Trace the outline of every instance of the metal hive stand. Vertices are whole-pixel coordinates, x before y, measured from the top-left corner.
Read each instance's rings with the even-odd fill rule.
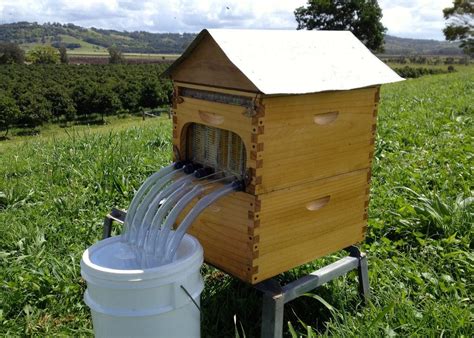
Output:
[[[367,256],[354,246],[352,246],[346,249],[350,255],[339,260],[283,286],[282,286],[273,278],[255,285],[254,287],[263,292],[262,322],[261,333],[261,337],[265,338],[270,337],[282,337],[283,329],[283,323],[284,305],[289,302],[320,286],[353,270],[357,269],[359,278],[359,292],[365,302],[370,296],[369,286]]]
[[[349,256],[343,258],[296,280],[286,285],[282,286],[273,278],[253,286],[263,293],[261,337],[265,338],[276,337],[282,337],[283,329],[283,323],[284,305],[289,302],[320,286],[353,270],[358,270],[359,286],[359,292],[363,300],[367,301],[370,295],[369,286],[367,256],[353,245],[345,250],[349,252]],[[120,210],[113,208],[111,212],[104,218],[103,238],[107,238],[111,236],[112,224],[114,221],[118,223],[123,224],[126,215],[125,211]]]

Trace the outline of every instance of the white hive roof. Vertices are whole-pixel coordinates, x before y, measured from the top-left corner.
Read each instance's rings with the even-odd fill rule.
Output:
[[[268,95],[283,94],[301,94],[337,90],[348,90],[404,80],[375,56],[349,31],[265,30],[250,30],[208,29],[201,32],[186,50],[181,57],[176,60],[165,73],[169,75],[175,69],[189,56],[204,37],[209,34],[232,64],[242,72],[249,81],[261,92]]]

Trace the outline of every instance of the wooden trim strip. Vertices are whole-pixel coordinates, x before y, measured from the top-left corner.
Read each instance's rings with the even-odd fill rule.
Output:
[[[253,92],[249,92],[230,89],[216,87],[210,86],[201,85],[189,83],[184,82],[174,81],[174,83],[176,86],[202,90],[213,91],[221,93],[233,95],[244,96],[254,98],[259,98],[261,95],[257,93]]]

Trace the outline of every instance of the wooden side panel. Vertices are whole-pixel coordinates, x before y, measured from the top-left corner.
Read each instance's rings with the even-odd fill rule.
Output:
[[[267,97],[262,100],[265,107],[265,133],[263,139],[264,147],[263,166],[261,172],[262,182],[256,188],[256,193],[260,194],[311,181],[369,167],[372,155],[375,127],[374,107],[377,105],[375,99],[377,88],[369,88],[356,90],[281,97]]]
[[[192,225],[188,233],[196,237],[200,242],[204,249],[204,257],[206,262],[211,264],[230,274],[231,274],[245,281],[250,282],[255,270],[253,263],[255,252],[254,247],[259,238],[254,235],[254,227],[253,216],[255,204],[255,196],[242,192],[238,192],[224,197],[214,203],[201,214]],[[178,224],[197,200],[197,198],[180,216],[178,220]]]
[[[369,169],[364,169],[288,188],[258,196],[260,210],[258,214],[259,224],[258,232],[259,238],[258,248],[259,254],[254,263],[258,268],[258,272],[251,279],[255,283],[322,256],[342,249],[363,239],[366,231],[366,207]]]
[[[258,90],[238,68],[233,65],[214,40],[210,36],[206,36],[196,47],[191,55],[190,55],[172,72],[171,77],[175,81],[206,85],[247,91],[258,92]]]

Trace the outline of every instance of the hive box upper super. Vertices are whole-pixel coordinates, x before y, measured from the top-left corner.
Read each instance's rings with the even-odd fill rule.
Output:
[[[370,170],[373,153],[380,84],[402,80],[349,32],[317,31],[203,30],[178,60],[165,72],[174,81],[173,114],[173,144],[176,159],[187,159],[240,177],[247,182],[246,190],[225,197],[206,210],[193,224],[190,233],[197,237],[203,246],[206,261],[249,283],[256,283],[299,265],[344,248],[362,240],[366,231]]]

